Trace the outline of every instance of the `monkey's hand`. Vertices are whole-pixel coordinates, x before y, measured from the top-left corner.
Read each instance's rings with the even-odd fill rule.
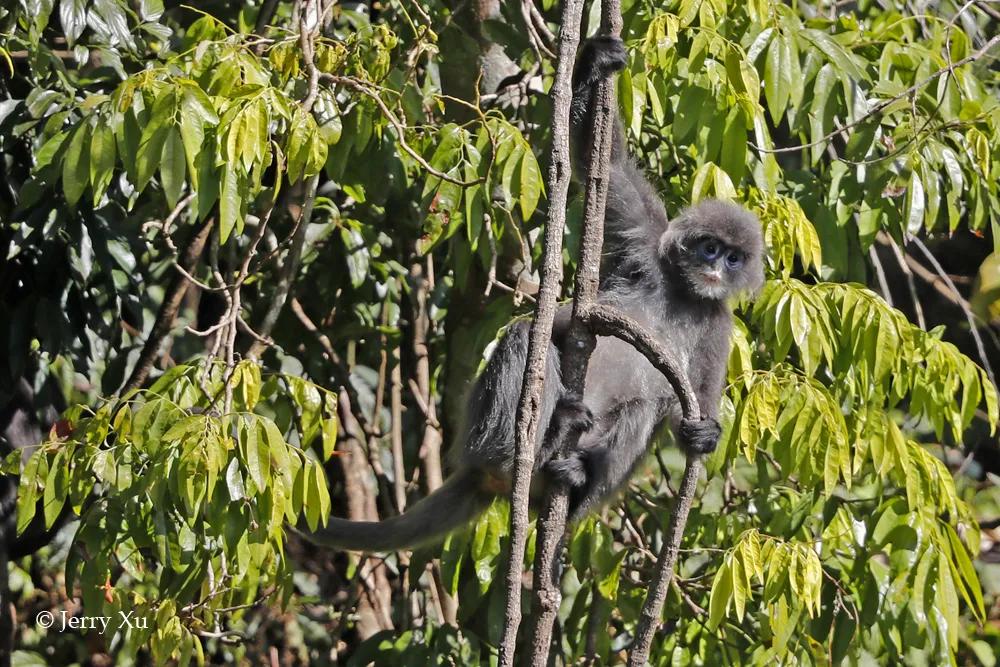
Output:
[[[623,43],[618,37],[604,36],[596,36],[585,43],[578,57],[573,80],[574,89],[589,87],[612,74],[623,69],[627,63],[627,53]]]
[[[710,417],[697,420],[682,419],[678,432],[679,444],[687,453],[708,454],[716,449],[721,432],[721,428],[717,420]]]

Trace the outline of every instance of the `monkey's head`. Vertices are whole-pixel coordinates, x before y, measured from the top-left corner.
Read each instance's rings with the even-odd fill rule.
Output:
[[[694,296],[711,300],[724,300],[739,294],[756,292],[763,283],[763,241],[760,221],[744,207],[718,200],[706,200],[685,210],[669,223],[667,231],[661,236],[659,252],[667,267]]]

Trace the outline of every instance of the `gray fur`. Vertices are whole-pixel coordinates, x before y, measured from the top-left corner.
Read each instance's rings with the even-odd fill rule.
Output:
[[[584,396],[568,395],[559,378],[560,358],[570,317],[570,303],[559,307],[548,353],[546,383],[535,453],[535,468],[544,470],[541,481],[555,479],[572,487],[571,512],[576,519],[608,499],[624,485],[642,460],[656,431],[669,425],[686,451],[707,452],[715,448],[719,436],[718,411],[729,353],[732,317],[728,301],[737,294],[755,292],[763,282],[761,228],[754,215],[734,204],[718,201],[699,202],[670,222],[656,192],[628,157],[620,124],[616,119],[605,223],[605,241],[599,302],[618,308],[656,335],[683,364],[703,412],[701,420],[683,420],[674,391],[663,375],[630,345],[615,338],[599,338],[589,363]],[[514,423],[527,352],[528,322],[518,322],[501,341],[471,393],[456,482],[448,484],[401,515],[376,524],[336,520],[323,532],[324,544],[362,550],[395,549],[434,539],[465,523],[499,490],[495,482],[508,485],[514,457]],[[591,88],[602,78],[625,65],[625,50],[617,39],[597,38],[586,43],[578,59],[571,115],[577,170],[589,146]],[[576,447],[559,460],[551,458],[571,434],[581,434]]]

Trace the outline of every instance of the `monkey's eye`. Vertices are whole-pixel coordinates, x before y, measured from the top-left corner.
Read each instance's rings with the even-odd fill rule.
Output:
[[[721,244],[712,239],[705,239],[698,245],[698,253],[705,261],[714,261],[721,255],[722,251]]]
[[[743,259],[741,255],[737,253],[731,253],[726,256],[726,264],[728,268],[732,269],[736,269],[740,267],[743,263]]]

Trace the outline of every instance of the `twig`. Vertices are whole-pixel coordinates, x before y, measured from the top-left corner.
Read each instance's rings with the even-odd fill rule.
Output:
[[[555,54],[551,51],[541,38],[531,10],[533,9],[537,12],[532,0],[521,0],[521,4],[520,8],[526,31],[538,62],[543,62],[543,56],[550,59],[555,58]]]
[[[611,154],[615,99],[614,79],[610,77],[599,83],[592,101],[592,138],[585,186],[584,217],[574,291],[572,315],[561,361],[562,380],[567,392],[583,396],[589,359],[596,345],[595,334],[583,317],[597,297]],[[559,577],[569,504],[569,490],[565,485],[555,484],[549,491],[537,523],[536,555],[534,570],[534,625],[532,635],[532,664],[543,667],[547,664],[553,627],[561,599]],[[601,33],[616,37],[620,34],[622,25],[620,4],[618,0],[602,0]],[[579,438],[579,432],[565,444],[565,449],[572,449]],[[561,457],[563,452],[555,452],[554,457]]]
[[[267,345],[260,340],[268,340],[288,297],[293,282],[298,272],[305,240],[306,232],[313,209],[319,182],[319,174],[314,174],[305,186],[304,198],[293,234],[290,247],[280,271],[276,287],[268,309],[258,329],[259,339],[253,343],[247,354],[248,358],[255,359],[264,351]]]
[[[992,367],[986,354],[984,345],[976,324],[974,315],[966,302],[959,300],[958,304],[962,310],[970,327],[970,333],[976,346],[977,352],[991,382],[996,386],[996,381]],[[961,295],[954,283],[945,271],[936,258],[918,237],[913,237],[909,240],[919,249],[941,278],[956,295]]]
[[[894,307],[891,292],[889,288],[884,269],[878,256],[874,245],[869,246],[869,257],[875,270],[877,278],[883,298],[890,307]]]
[[[515,438],[515,458],[513,466],[510,517],[510,550],[505,577],[505,606],[503,632],[499,647],[498,663],[502,667],[512,667],[518,630],[521,619],[521,580],[528,525],[528,497],[533,465],[533,457],[544,385],[547,349],[550,343],[557,297],[559,293],[562,274],[562,245],[571,168],[569,149],[569,121],[572,96],[571,79],[578,44],[583,5],[583,0],[567,0],[563,3],[557,67],[552,89],[553,104],[551,157],[548,178],[549,206],[544,240],[540,290],[537,299],[535,317],[531,324],[524,377],[516,415]]]
[[[339,356],[334,349],[331,342],[327,336],[321,332],[311,318],[305,312],[300,302],[294,296],[290,303],[291,310],[307,330],[315,335],[317,339],[331,363],[335,380],[346,394],[349,399],[352,414],[366,438],[373,436],[373,431],[367,419],[360,409],[360,400],[350,378],[349,372]]]
[[[1000,34],[992,38],[981,47],[965,58],[941,68],[924,79],[892,97],[879,103],[866,113],[851,122],[837,128],[820,138],[810,142],[793,146],[770,149],[748,142],[757,152],[773,154],[798,151],[825,143],[837,135],[842,134],[872,117],[879,114],[895,102],[917,92],[942,75],[953,73],[957,68],[980,59],[991,49],[1000,43]]]
[[[314,42],[321,25],[319,9],[317,7],[317,0],[304,0],[301,6],[299,21],[299,39],[306,71],[308,77],[306,97],[302,100],[301,105],[306,112],[310,111],[318,93],[319,72],[315,64],[315,49]]]
[[[671,517],[663,545],[659,554],[654,572],[653,581],[649,587],[636,631],[636,637],[628,661],[629,667],[642,667],[647,664],[652,641],[660,622],[663,607],[669,586],[673,578],[680,544],[698,481],[704,468],[702,455],[689,455],[683,478],[678,493],[678,503]]]
[[[892,237],[884,232],[879,231],[876,238],[879,242],[891,248],[899,266],[906,279],[907,285],[918,326],[925,331],[927,327],[919,297],[917,293],[912,270],[911,269],[904,254]]]
[[[374,101],[386,118],[396,131],[399,146],[427,172],[440,179],[463,187],[467,187],[481,183],[484,179],[480,178],[469,181],[457,179],[433,167],[414,149],[406,142],[405,135],[406,128],[388,107],[377,92],[366,83],[351,77],[336,76],[328,73],[322,73],[319,79],[338,85],[343,85],[366,95]]]
[[[214,223],[214,218],[208,217],[196,231],[176,264],[184,270],[184,274],[175,272],[168,287],[155,321],[134,368],[123,388],[123,394],[139,388],[146,380],[164,341],[173,325],[189,284],[186,274],[190,274],[201,255]]]
[[[402,425],[403,415],[401,354],[400,345],[395,345],[392,351],[392,367],[390,373],[390,441],[393,458],[393,468],[394,476],[393,483],[397,509],[401,514],[406,508],[406,484],[404,464]]]

